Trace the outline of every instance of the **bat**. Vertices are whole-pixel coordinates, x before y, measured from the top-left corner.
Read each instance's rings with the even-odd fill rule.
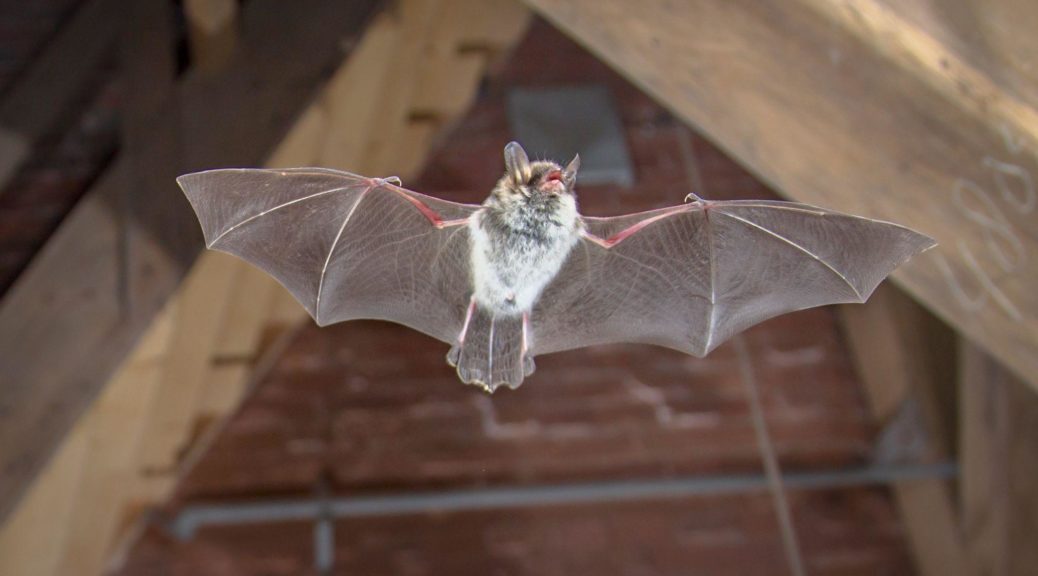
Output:
[[[451,345],[447,357],[461,380],[492,392],[502,384],[514,389],[535,370],[534,356],[594,345],[627,342],[659,345],[702,357],[740,331],[779,314],[832,303],[864,302],[886,276],[914,255],[936,245],[932,239],[903,226],[840,213],[800,203],[756,200],[712,201],[690,194],[681,205],[615,217],[581,217],[574,192],[580,156],[564,167],[552,161],[530,161],[519,143],[511,142],[504,149],[505,172],[482,205],[454,203],[406,190],[397,178],[369,178],[326,168],[262,169],[220,169],[183,175],[177,179],[200,221],[207,247],[236,255],[268,272],[289,290],[320,326],[355,319],[377,319],[400,323]]]

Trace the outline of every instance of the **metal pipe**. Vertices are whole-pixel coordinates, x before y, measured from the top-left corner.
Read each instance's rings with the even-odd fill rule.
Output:
[[[693,496],[744,493],[767,491],[769,484],[765,475],[725,475],[721,476],[696,476],[668,479],[651,479],[521,487],[477,488],[432,492],[322,499],[284,500],[256,503],[197,505],[185,507],[172,522],[172,533],[183,539],[190,539],[199,528],[206,525],[237,525],[319,519],[324,511],[337,518],[383,516],[571,504],[618,502]],[[789,473],[783,477],[786,488],[815,489],[882,484],[911,480],[955,477],[959,471],[954,461],[930,465],[873,466],[832,471]]]

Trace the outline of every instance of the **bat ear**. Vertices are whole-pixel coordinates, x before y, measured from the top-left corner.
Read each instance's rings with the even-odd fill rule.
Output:
[[[528,157],[526,153],[519,143],[512,141],[507,144],[504,150],[504,158],[507,172],[514,182],[518,184],[526,184],[529,180],[531,176],[530,166]]]
[[[575,180],[580,167],[580,158],[578,153],[566,167],[564,171],[565,179],[567,183],[572,184]]]

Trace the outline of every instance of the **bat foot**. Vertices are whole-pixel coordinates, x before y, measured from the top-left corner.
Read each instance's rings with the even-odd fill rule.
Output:
[[[446,362],[455,368],[459,377],[464,383],[477,385],[489,393],[501,387],[518,388],[526,375],[532,373],[534,367],[532,359],[526,357],[523,340],[522,320],[518,317],[499,317],[473,304],[470,308],[470,315],[466,320],[462,335],[451,347],[446,356]]]
[[[469,369],[464,367],[457,367],[457,373],[459,378],[463,383],[473,385],[478,387],[488,394],[492,394],[498,389],[504,387],[514,390],[518,388],[521,384],[521,379],[519,382],[501,381],[496,381],[488,384],[488,380],[482,371]]]
[[[455,345],[450,348],[446,357],[446,361],[450,366],[455,367],[459,378],[463,383],[477,386],[489,394],[492,394],[502,383],[487,384],[487,379],[482,370],[463,365],[459,366],[462,349],[461,345]],[[517,387],[510,384],[507,385],[513,389]]]
[[[535,372],[536,366],[533,357],[524,354],[523,361],[523,366],[524,378],[531,375]]]

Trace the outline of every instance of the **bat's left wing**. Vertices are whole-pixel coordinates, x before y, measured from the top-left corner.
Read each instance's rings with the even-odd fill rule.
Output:
[[[585,218],[586,233],[552,283],[547,287],[531,317],[531,354],[541,354],[596,344],[624,342],[652,343],[702,356],[745,328],[782,313],[833,303],[863,302],[890,272],[913,255],[935,245],[933,240],[902,226],[833,212],[804,204],[773,201],[698,201],[679,206],[612,218]]]
[[[367,178],[344,172],[314,167],[278,170],[242,169],[213,170],[181,176],[178,180],[201,223],[207,247],[237,255],[271,274],[295,296],[320,326],[359,318],[387,320],[400,323],[452,344],[464,323],[469,294],[469,247],[467,221],[478,206],[448,202],[406,190],[386,180]]]

